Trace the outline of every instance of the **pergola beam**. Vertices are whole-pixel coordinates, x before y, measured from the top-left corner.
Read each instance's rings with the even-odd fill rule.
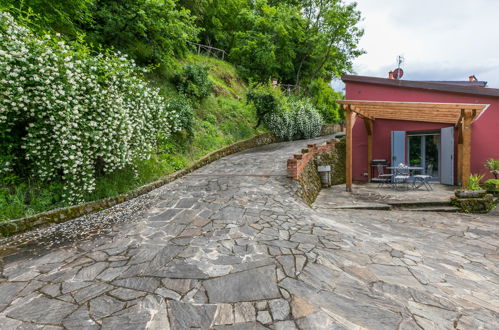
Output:
[[[419,102],[406,102],[384,101],[374,101],[352,100],[338,100],[337,103],[342,104],[347,104],[355,106],[361,106],[363,107],[368,106],[390,108],[390,107],[404,109],[404,108],[427,109],[448,109],[456,111],[460,111],[461,109],[470,110],[480,110],[484,109],[488,105],[484,104],[472,104],[450,103]]]

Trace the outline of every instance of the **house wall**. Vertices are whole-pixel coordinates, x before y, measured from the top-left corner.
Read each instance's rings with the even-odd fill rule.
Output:
[[[471,151],[471,173],[480,173],[485,174],[487,178],[492,178],[483,165],[487,158],[494,158],[499,159],[499,97],[494,97],[438,91],[434,91],[412,88],[379,85],[354,82],[346,82],[346,100],[353,100],[420,102],[465,103],[474,104],[490,104],[490,107],[472,124]],[[453,125],[424,122],[424,111],[421,112],[422,121],[418,122],[376,119],[374,124],[373,139],[373,159],[391,159],[391,131],[396,130],[404,131],[427,130],[434,130]],[[362,119],[358,118],[353,128],[353,180],[366,182],[367,178],[362,175],[367,172],[367,133]],[[456,144],[455,156],[457,154],[457,131],[455,137]],[[456,167],[454,172],[458,173]]]

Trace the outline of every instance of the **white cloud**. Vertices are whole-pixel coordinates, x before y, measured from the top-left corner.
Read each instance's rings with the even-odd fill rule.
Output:
[[[366,30],[359,46],[368,52],[354,61],[354,69],[356,74],[382,77],[386,77],[389,70],[396,68],[396,57],[402,54],[405,58],[404,68],[405,74],[404,79],[423,80],[466,80],[470,74],[475,74],[479,80],[488,81],[488,87],[499,87],[499,44],[497,35],[499,28],[497,17],[499,10],[499,1],[494,0],[357,0],[358,7],[364,19],[360,25]]]

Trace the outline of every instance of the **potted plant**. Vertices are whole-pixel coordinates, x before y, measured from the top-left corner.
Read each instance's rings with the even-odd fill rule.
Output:
[[[485,175],[471,174],[468,181],[467,189],[459,189],[455,191],[455,196],[459,198],[477,198],[482,197],[488,192],[482,188],[480,184],[480,183],[484,176]]]
[[[475,174],[469,177],[467,188],[466,190],[455,190],[455,197],[451,198],[451,204],[459,208],[462,212],[469,213],[486,213],[490,211],[495,205],[495,200],[493,196],[483,189],[480,183],[484,176],[485,175],[481,175]]]

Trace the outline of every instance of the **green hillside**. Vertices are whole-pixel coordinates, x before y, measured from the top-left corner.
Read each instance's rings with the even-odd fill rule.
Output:
[[[212,151],[241,140],[249,138],[264,131],[263,127],[255,130],[256,121],[253,109],[245,102],[245,95],[248,89],[246,83],[238,76],[237,71],[230,63],[206,56],[190,54],[176,65],[179,69],[184,64],[198,64],[208,67],[209,79],[213,85],[212,93],[193,107],[194,112],[192,129],[192,133],[181,132],[159,145],[157,151],[152,154],[150,159],[137,161],[133,165],[106,175],[99,176],[96,181],[96,187],[94,192],[85,196],[85,202],[115,196],[152,181],[158,178],[188,166],[208,153]],[[15,176],[3,178],[3,183],[0,189],[0,220],[17,218],[68,205],[63,200],[61,183],[55,182],[47,184],[32,178],[22,178]],[[178,96],[176,89],[167,79],[152,74],[148,77],[150,83],[159,87],[165,96]]]

